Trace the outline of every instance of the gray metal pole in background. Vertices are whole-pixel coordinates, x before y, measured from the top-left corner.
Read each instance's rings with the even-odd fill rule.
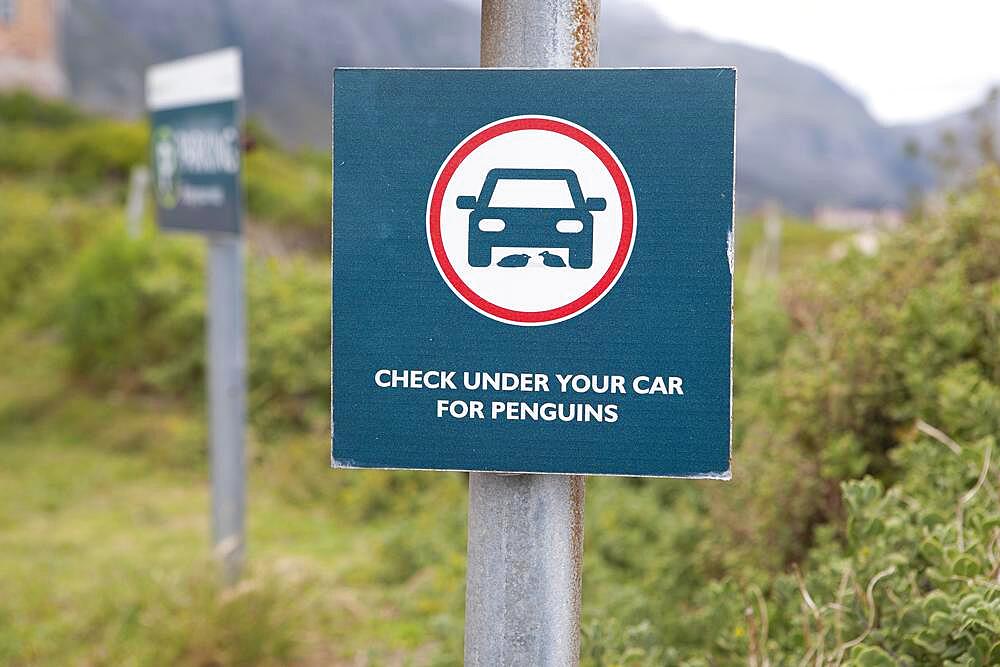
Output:
[[[466,666],[553,666],[574,665],[579,662],[580,600],[583,530],[584,477],[580,476],[471,473],[470,478],[465,646]],[[597,65],[599,0],[482,0],[481,67],[591,67]]]
[[[232,585],[239,577],[244,558],[245,476],[244,440],[246,413],[246,388],[245,377],[246,355],[243,267],[243,241],[238,235],[219,235],[210,236],[208,302],[208,355],[212,506],[214,554],[221,564],[223,581]]]
[[[145,206],[145,200],[150,178],[149,168],[145,165],[134,165],[130,174],[130,180],[126,211],[127,223],[127,233],[132,239],[140,236]]]

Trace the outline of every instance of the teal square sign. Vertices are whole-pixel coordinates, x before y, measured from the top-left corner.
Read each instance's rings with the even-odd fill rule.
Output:
[[[729,478],[730,473],[735,69],[495,70],[337,69],[334,76],[333,151],[333,286],[332,459],[335,467]]]
[[[213,103],[157,110],[150,113],[151,131],[151,163],[153,167],[153,190],[159,226],[164,230],[236,234],[241,233],[241,144],[239,128],[239,103],[228,100]]]
[[[146,101],[150,114],[151,135],[150,150],[157,223],[165,230],[198,232],[211,235],[232,235],[241,233],[241,201],[240,182],[242,150],[240,127],[240,112],[242,96],[242,55],[238,49],[228,48],[151,66],[146,72]]]

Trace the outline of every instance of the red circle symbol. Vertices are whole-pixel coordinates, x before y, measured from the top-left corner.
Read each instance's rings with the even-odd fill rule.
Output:
[[[428,205],[427,228],[429,244],[436,263],[442,275],[454,291],[469,305],[494,319],[520,325],[543,325],[565,320],[589,308],[608,292],[620,275],[630,255],[634,239],[635,219],[635,203],[630,183],[619,161],[601,141],[584,129],[561,119],[541,116],[521,116],[498,121],[482,128],[465,139],[452,153],[441,168],[432,187]],[[472,290],[456,271],[445,250],[441,232],[441,214],[445,191],[459,165],[475,150],[487,142],[501,135],[522,130],[543,130],[566,136],[587,148],[598,158],[613,179],[621,204],[622,231],[618,245],[609,268],[587,292],[565,305],[543,311],[522,311],[503,307],[486,299]]]

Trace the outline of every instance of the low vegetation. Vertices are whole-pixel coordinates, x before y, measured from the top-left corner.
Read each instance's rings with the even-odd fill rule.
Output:
[[[204,250],[197,240],[157,233],[149,220],[137,238],[125,234],[124,197],[129,170],[145,158],[144,126],[91,117],[19,94],[0,98],[0,309],[0,451],[0,664],[168,665],[460,664],[464,589],[465,483],[463,475],[327,470],[329,375],[328,161],[289,153],[263,139],[246,160],[246,190],[251,221],[248,278],[250,346],[250,536],[248,577],[232,591],[218,590],[208,553],[207,476],[203,406]],[[937,212],[926,212],[884,242],[877,255],[828,260],[828,247],[839,238],[803,223],[785,223],[780,280],[757,279],[737,290],[734,479],[732,483],[595,478],[587,486],[583,664],[591,665],[979,665],[1000,663],[1000,211],[1000,171],[988,169]],[[759,222],[741,224],[738,267],[761,236]]]

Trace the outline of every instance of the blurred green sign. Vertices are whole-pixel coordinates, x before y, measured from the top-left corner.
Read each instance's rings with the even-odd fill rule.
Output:
[[[147,100],[151,121],[151,162],[158,223],[163,229],[216,233],[239,233],[241,228],[240,186],[241,150],[239,123],[242,84],[240,52],[234,48],[154,66],[147,73]]]

